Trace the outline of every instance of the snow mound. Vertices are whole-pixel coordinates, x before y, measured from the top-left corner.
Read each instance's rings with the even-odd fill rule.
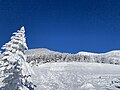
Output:
[[[86,83],[81,86],[81,90],[95,90],[95,88],[92,84],[88,83]]]

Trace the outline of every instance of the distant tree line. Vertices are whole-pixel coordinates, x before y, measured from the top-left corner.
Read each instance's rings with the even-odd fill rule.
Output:
[[[74,54],[63,53],[59,53],[53,52],[55,53],[45,54],[41,54],[37,53],[39,54],[28,55],[27,57],[27,61],[33,65],[38,64],[46,63],[53,62],[87,62],[102,63],[116,64],[119,65],[120,63],[120,59],[111,57],[109,57],[102,55],[104,56],[96,55],[98,56],[95,55],[91,56],[93,55],[88,55]]]

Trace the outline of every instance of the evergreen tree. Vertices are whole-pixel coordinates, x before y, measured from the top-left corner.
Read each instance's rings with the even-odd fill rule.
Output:
[[[120,90],[120,78],[114,78],[111,82],[111,84],[109,88],[112,90]]]
[[[2,49],[4,49],[2,61],[3,62],[2,64],[2,68],[4,69],[2,69],[4,77],[3,81],[4,87],[3,85],[2,90],[34,90],[35,85],[32,83],[31,76],[31,69],[27,62],[26,61],[26,57],[24,51],[26,49],[28,49],[26,42],[25,34],[25,30],[23,26],[21,29],[14,33],[13,32],[14,36],[11,37],[11,41],[10,41],[4,45],[3,45]]]

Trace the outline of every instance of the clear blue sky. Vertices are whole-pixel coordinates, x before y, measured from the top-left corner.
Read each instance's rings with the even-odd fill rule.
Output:
[[[13,32],[20,28],[20,27],[24,25],[26,29],[26,33],[27,41],[29,48],[41,48],[43,47],[62,52],[66,52],[75,53],[79,51],[84,51],[99,52],[104,52],[117,49],[120,49],[120,0],[0,0],[0,46],[1,46],[9,40]]]

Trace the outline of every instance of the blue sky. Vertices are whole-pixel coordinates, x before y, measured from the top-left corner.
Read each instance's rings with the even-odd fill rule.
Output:
[[[27,41],[29,48],[49,48],[49,49],[58,51],[63,52],[75,53],[79,51],[86,51],[97,52],[99,53],[117,49],[120,49],[120,0],[0,0],[0,46],[1,46],[9,40],[13,32],[17,31],[20,27],[24,25],[26,29],[26,33]]]

